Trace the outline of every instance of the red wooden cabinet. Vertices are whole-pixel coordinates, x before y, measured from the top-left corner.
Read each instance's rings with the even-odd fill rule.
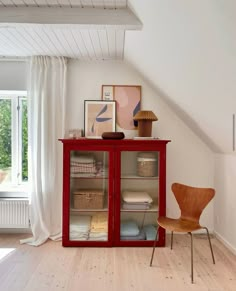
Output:
[[[82,138],[77,140],[67,139],[61,139],[63,146],[63,233],[62,242],[63,246],[153,246],[153,240],[158,229],[158,246],[165,246],[165,230],[157,227],[156,219],[160,215],[165,215],[166,209],[166,145],[168,140],[134,140],[128,139],[118,140],[88,139]]]

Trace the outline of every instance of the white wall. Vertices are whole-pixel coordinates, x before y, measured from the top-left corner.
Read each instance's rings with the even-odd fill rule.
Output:
[[[27,65],[26,61],[1,61],[0,59],[0,90],[26,90],[27,88]]]
[[[84,120],[84,100],[101,99],[101,87],[103,84],[130,85],[142,85],[142,109],[151,110],[155,112],[159,119],[158,121],[153,123],[153,135],[171,140],[167,147],[167,214],[174,216],[178,215],[177,205],[171,192],[170,187],[173,182],[177,181],[195,186],[209,187],[213,187],[214,157],[211,151],[176,115],[163,101],[156,91],[131,67],[123,62],[105,62],[89,63],[70,60],[68,70],[68,91],[67,114],[67,128],[83,128]],[[202,221],[213,231],[213,202],[211,202],[202,216]]]
[[[214,226],[215,232],[220,239],[236,254],[236,234],[235,230],[236,220],[236,155],[228,155],[218,154],[215,158],[216,162],[215,163],[215,181],[216,195],[214,203]]]
[[[155,86],[160,88],[175,108],[175,112],[179,111],[181,118],[216,152],[232,153],[232,116],[236,109],[236,59],[235,55],[236,47],[235,29],[236,25],[236,1],[230,0],[189,1],[183,0],[174,1],[152,0],[146,1],[140,0],[128,0],[129,4],[144,25],[141,31],[127,31],[126,36],[124,56],[127,61],[131,63],[151,81]]]

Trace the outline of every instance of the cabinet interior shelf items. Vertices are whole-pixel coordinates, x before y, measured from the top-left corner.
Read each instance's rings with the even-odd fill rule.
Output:
[[[165,246],[165,230],[157,226],[157,217],[166,214],[166,147],[169,140],[150,139],[144,140],[133,140],[129,139],[117,140],[89,139],[81,138],[76,140],[70,139],[59,139],[63,144],[63,225],[62,245],[66,247],[94,246],[98,247],[125,246],[138,246],[142,247],[152,246],[158,232],[157,246]]]

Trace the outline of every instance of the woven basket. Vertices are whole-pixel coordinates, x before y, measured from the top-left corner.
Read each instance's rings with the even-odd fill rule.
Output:
[[[103,190],[98,190],[90,189],[92,190],[87,189],[89,190],[78,190],[73,193],[74,203],[74,208],[77,209],[98,209],[103,208],[104,202],[104,194]]]
[[[137,157],[137,174],[138,176],[149,177],[153,177],[157,175],[157,159],[155,155],[151,153],[139,153]]]

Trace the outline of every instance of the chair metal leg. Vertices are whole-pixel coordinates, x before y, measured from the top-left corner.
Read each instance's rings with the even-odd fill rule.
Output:
[[[191,239],[191,282],[193,285],[193,239],[192,234],[193,233],[189,232]]]
[[[157,239],[158,233],[158,227],[157,230],[156,235],[153,247],[152,254],[150,262],[150,266],[152,266],[152,263],[153,259],[156,246]]]
[[[171,233],[171,251],[173,248],[173,230]]]
[[[212,257],[213,263],[214,264],[215,264],[215,260],[212,246],[210,238],[209,232],[207,227],[202,227],[206,230],[207,234],[209,243]]]

